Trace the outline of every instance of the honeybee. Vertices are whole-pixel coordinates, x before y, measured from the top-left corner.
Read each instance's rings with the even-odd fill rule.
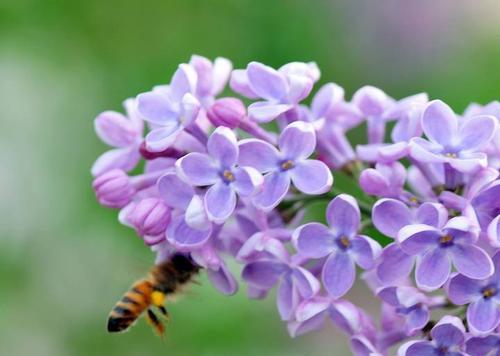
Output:
[[[146,319],[159,336],[163,337],[165,329],[164,325],[157,315],[153,312],[152,307],[156,307],[167,322],[169,319],[169,314],[164,305],[167,298],[174,295],[179,292],[182,287],[192,280],[194,276],[198,274],[200,267],[195,264],[189,257],[182,254],[175,254],[169,259],[151,268],[147,277],[136,282],[132,286],[114,306],[108,318],[107,330],[111,333],[126,331],[146,310]]]

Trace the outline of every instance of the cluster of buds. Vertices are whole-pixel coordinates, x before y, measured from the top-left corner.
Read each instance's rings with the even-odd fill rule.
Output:
[[[119,222],[131,227],[155,253],[157,262],[167,259],[173,253],[184,253],[206,270],[210,282],[225,295],[235,294],[242,280],[250,298],[264,298],[276,287],[277,309],[292,337],[320,329],[328,319],[346,333],[355,355],[386,355],[393,349],[406,356],[449,354],[483,356],[500,348],[500,103],[471,104],[463,114],[457,114],[446,104],[421,93],[398,100],[371,86],[361,87],[348,101],[341,86],[328,82],[317,91],[308,105],[303,104],[321,75],[315,63],[290,62],[277,70],[257,62],[250,62],[245,69],[233,70],[231,62],[221,57],[213,61],[194,55],[188,63],[180,64],[169,83],[125,101],[126,115],[110,111],[99,114],[94,123],[99,138],[114,148],[99,157],[92,168],[97,199],[104,206],[119,209]],[[356,281],[365,282],[381,304],[380,323],[345,298]],[[365,145],[349,142],[347,132],[364,124],[368,135]],[[349,178],[360,193],[355,197],[336,188],[333,179]],[[324,223],[312,221],[311,204],[324,201],[326,207]],[[228,258],[242,265],[240,279],[227,266]],[[237,97],[218,97],[228,84]],[[140,161],[145,161],[143,173],[131,176]]]

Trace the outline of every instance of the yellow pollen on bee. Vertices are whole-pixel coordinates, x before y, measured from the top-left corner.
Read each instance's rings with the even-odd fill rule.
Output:
[[[496,289],[493,287],[491,287],[483,291],[483,297],[488,298],[492,297],[496,293]]]
[[[455,158],[458,156],[454,153],[446,153],[445,156],[449,158]]]
[[[284,170],[286,170],[290,169],[294,167],[294,162],[292,160],[288,160],[286,161],[281,164],[281,168]]]
[[[229,170],[225,170],[223,173],[223,176],[226,181],[231,182],[235,180],[234,174],[230,171]]]
[[[440,242],[441,244],[445,244],[451,242],[453,239],[454,238],[450,235],[445,235],[440,238]]]
[[[350,246],[350,242],[349,238],[348,238],[344,236],[340,238],[340,242],[344,247],[348,247]]]
[[[159,291],[153,291],[151,295],[151,300],[152,304],[156,306],[160,306],[164,305],[165,301],[165,294]]]

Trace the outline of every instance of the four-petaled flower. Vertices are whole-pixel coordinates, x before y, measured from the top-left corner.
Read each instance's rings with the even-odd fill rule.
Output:
[[[360,212],[356,201],[352,196],[341,194],[331,201],[327,208],[326,216],[329,227],[319,223],[309,223],[300,227],[294,232],[293,239],[299,253],[310,258],[322,258],[328,256],[322,271],[322,278],[324,287],[331,296],[341,297],[352,287],[356,275],[355,263],[366,270],[374,267],[374,261],[378,256],[380,249],[379,244],[367,236],[357,234],[360,226]]]
[[[239,154],[239,149],[234,132],[227,127],[219,127],[213,132],[208,141],[207,146],[208,154],[195,152],[188,154],[177,161],[176,165],[179,176],[188,183],[194,186],[211,186],[205,194],[204,203],[209,219],[217,223],[222,223],[233,213],[237,200],[237,194],[244,197],[252,195],[262,183],[262,177],[258,171],[251,167],[242,166],[236,167]]]
[[[270,144],[258,139],[247,139],[240,141],[239,165],[255,167],[260,173],[266,173],[262,189],[254,198],[255,205],[267,212],[277,206],[283,200],[289,189],[291,181],[300,192],[313,195],[327,192],[333,183],[333,177],[327,166],[322,161],[307,159],[313,152],[316,144],[314,127],[310,124],[303,122],[294,122],[286,127],[280,136],[278,144],[280,151]]]

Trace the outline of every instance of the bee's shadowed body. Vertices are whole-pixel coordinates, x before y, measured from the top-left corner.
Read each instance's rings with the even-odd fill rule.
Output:
[[[127,330],[142,314],[143,312],[147,311],[146,317],[148,321],[159,335],[162,336],[164,332],[164,327],[162,322],[150,308],[153,306],[158,308],[163,317],[168,318],[168,313],[164,306],[165,298],[174,295],[198,273],[200,268],[192,262],[190,258],[181,254],[175,254],[168,260],[153,267],[150,271],[148,277],[134,283],[130,289],[114,307],[109,316],[107,327],[108,332],[119,332]]]

